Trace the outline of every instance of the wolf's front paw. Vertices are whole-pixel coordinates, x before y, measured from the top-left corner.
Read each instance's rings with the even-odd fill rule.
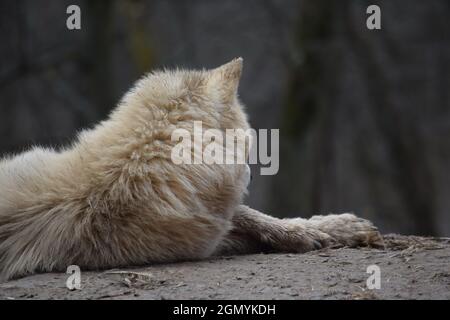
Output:
[[[378,248],[384,248],[384,244],[383,239],[377,228],[369,221],[358,217],[352,214],[346,213],[344,214],[332,214],[324,216],[314,216],[308,220],[312,225],[321,231],[329,235],[333,238],[340,244],[351,247],[364,246],[368,246]]]

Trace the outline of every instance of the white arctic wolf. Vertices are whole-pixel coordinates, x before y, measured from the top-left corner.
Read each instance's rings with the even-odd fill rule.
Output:
[[[265,250],[300,252],[317,249],[337,242],[346,245],[382,245],[382,240],[377,230],[369,221],[358,218],[351,214],[316,216],[310,219],[279,219],[266,215],[241,204],[249,179],[247,164],[202,164],[198,165],[176,164],[171,160],[171,151],[176,142],[172,141],[171,134],[177,128],[192,130],[194,121],[201,121],[205,129],[211,128],[221,130],[237,128],[248,129],[249,125],[242,106],[237,97],[237,90],[242,68],[242,59],[238,58],[212,71],[168,71],[151,73],[136,83],[106,121],[100,123],[94,129],[83,131],[71,147],[59,152],[49,149],[35,148],[28,152],[0,160],[0,279],[4,280],[37,272],[64,270],[73,263],[85,269],[94,269],[202,258],[215,254],[251,253]]]

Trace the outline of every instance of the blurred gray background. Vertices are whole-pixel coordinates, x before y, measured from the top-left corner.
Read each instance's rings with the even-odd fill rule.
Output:
[[[58,146],[67,144],[81,128],[90,126],[106,116],[136,79],[153,68],[168,67],[211,68],[241,55],[244,59],[244,72],[240,89],[241,100],[246,103],[253,128],[280,128],[280,170],[277,176],[260,176],[255,169],[248,203],[255,208],[280,217],[297,216],[307,217],[321,213],[352,211],[375,222],[384,231],[428,235],[450,235],[450,0],[396,0],[374,1],[352,0],[266,0],[120,1],[2,0],[0,6],[0,155],[24,150],[35,144]],[[378,3],[382,12],[382,30],[371,31],[366,28],[366,7]],[[66,27],[66,7],[71,4],[80,5],[82,30],[69,32]]]

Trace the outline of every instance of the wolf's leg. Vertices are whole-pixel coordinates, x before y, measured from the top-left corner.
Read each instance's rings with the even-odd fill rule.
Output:
[[[233,228],[227,236],[222,241],[216,251],[216,254],[240,254],[264,252],[276,251],[281,252],[305,252],[321,248],[330,245],[333,241],[331,237],[317,229],[308,225],[298,220],[294,222],[289,219],[280,219],[267,215],[243,205],[240,205],[236,211],[232,220]]]
[[[280,219],[266,215],[258,211],[242,205],[238,207],[233,219],[233,229],[220,244],[216,253],[221,254],[239,254],[269,251],[292,252],[305,252],[336,244],[351,246],[366,246],[383,247],[383,242],[381,236],[371,222],[357,217],[351,214],[315,216],[308,220],[299,218],[287,219]]]

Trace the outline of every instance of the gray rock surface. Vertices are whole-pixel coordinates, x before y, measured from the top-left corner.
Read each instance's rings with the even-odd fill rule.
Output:
[[[303,254],[262,254],[243,256],[220,257],[203,261],[190,262],[97,272],[81,272],[81,290],[69,291],[66,286],[66,281],[69,275],[62,273],[39,274],[0,284],[0,299],[446,299],[450,299],[450,239],[435,239],[390,235],[385,237],[387,246],[386,250],[363,248],[349,249],[351,248],[326,249]],[[381,272],[381,289],[369,290],[365,284],[370,274],[366,273],[368,265],[378,265]]]

